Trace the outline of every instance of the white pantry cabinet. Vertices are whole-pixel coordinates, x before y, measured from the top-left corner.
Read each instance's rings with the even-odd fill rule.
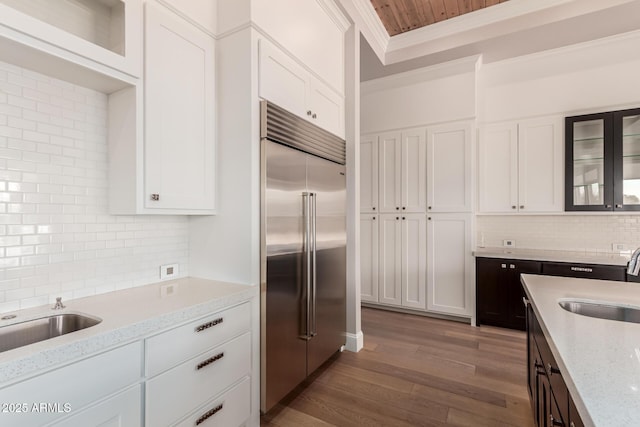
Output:
[[[478,151],[479,211],[486,213],[497,213],[518,212],[523,213],[546,212],[562,212],[564,207],[563,192],[564,179],[563,170],[563,118],[554,116],[507,123],[485,125],[481,130]]]
[[[344,97],[319,80],[294,58],[265,39],[259,39],[259,74],[259,94],[261,98],[268,100],[312,123],[340,137],[344,137]]]
[[[426,219],[424,214],[400,214],[386,214],[380,215],[379,256],[378,301],[381,303],[411,308],[426,309]]]
[[[456,123],[427,127],[427,180],[428,185],[427,196],[427,211],[432,212],[472,212],[472,179],[473,175],[472,148],[472,124],[468,122],[458,122]]]
[[[369,135],[360,137],[360,212],[378,212],[378,180],[379,160],[378,135],[368,136]]]
[[[473,279],[472,275],[473,261],[471,243],[471,234],[472,214],[456,213],[436,214],[428,214],[427,219],[427,307],[430,311],[459,316],[471,316],[473,312]]]
[[[378,259],[379,255],[378,232],[379,216],[376,214],[360,214],[360,251],[361,273],[361,300],[367,302],[378,302],[378,272],[379,266]]]
[[[378,135],[379,155],[379,161],[378,177],[380,212],[400,212],[413,213],[426,211],[427,189],[426,173],[427,151],[424,128],[405,130],[401,132],[391,132]]]
[[[114,87],[113,81],[102,86],[93,79],[106,83],[110,78],[130,82],[141,76],[142,68],[142,0],[98,1],[76,1],[52,2],[37,0],[3,0],[0,5],[0,59],[21,66],[33,69],[58,78],[98,89],[108,90]]]

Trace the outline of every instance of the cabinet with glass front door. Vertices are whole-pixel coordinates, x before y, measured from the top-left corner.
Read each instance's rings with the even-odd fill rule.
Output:
[[[633,109],[570,117],[565,118],[566,145],[565,150],[565,211],[640,211],[640,108]]]

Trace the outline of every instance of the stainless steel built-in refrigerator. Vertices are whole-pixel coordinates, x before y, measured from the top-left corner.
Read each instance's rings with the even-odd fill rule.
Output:
[[[346,325],[345,299],[346,289],[346,220],[345,141],[264,100],[261,104],[261,375],[261,411],[268,411],[344,345]]]

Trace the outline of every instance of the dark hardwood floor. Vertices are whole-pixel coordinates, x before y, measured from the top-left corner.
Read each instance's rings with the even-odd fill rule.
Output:
[[[314,381],[300,388],[299,393],[261,418],[261,426],[467,426],[471,427],[494,426],[534,427],[526,386],[526,340],[524,332],[488,327],[475,328],[461,323],[372,309],[362,308],[362,327],[365,338],[364,348],[360,353],[343,352],[314,375]]]

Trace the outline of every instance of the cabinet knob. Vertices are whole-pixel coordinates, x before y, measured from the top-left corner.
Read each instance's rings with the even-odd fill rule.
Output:
[[[516,209],[517,207],[518,206],[512,205],[512,209]]]
[[[402,220],[405,220],[407,218],[403,217],[402,216]]]
[[[517,267],[513,264],[510,264],[509,267],[510,269],[514,269]]]
[[[307,113],[308,116],[311,116],[312,115],[312,111],[310,110],[308,110]]]
[[[431,210],[433,208],[430,206],[428,206],[428,210]]]
[[[406,210],[406,207],[402,207],[402,210]]]
[[[547,369],[549,376],[553,375],[554,374],[560,374],[560,370],[557,368],[552,366],[551,363],[548,363],[547,365]]]
[[[376,220],[376,219],[375,215],[372,219],[372,220]]]
[[[376,207],[374,207],[371,209],[375,211],[376,209]]]
[[[396,210],[399,210],[399,207],[396,207]]]
[[[161,195],[153,193],[155,194],[151,194],[150,199],[153,201],[159,201],[160,196]]]
[[[605,208],[609,209],[613,206],[608,204],[604,206],[606,207]]]
[[[618,208],[622,208],[622,204],[616,204],[615,207]]]
[[[399,220],[399,217],[396,217],[396,220]]]
[[[317,118],[317,114],[315,113],[313,113],[312,116],[313,119],[316,119]]]
[[[520,209],[524,209],[526,207],[524,205],[520,205],[519,207]]]
[[[506,269],[507,265],[506,267],[506,264],[501,264],[501,268]]]
[[[564,424],[561,420],[556,420],[551,413],[550,415],[549,413],[549,417],[550,425],[552,426],[556,426],[560,427],[565,425]]]
[[[429,217],[426,219],[430,220],[433,218]]]

